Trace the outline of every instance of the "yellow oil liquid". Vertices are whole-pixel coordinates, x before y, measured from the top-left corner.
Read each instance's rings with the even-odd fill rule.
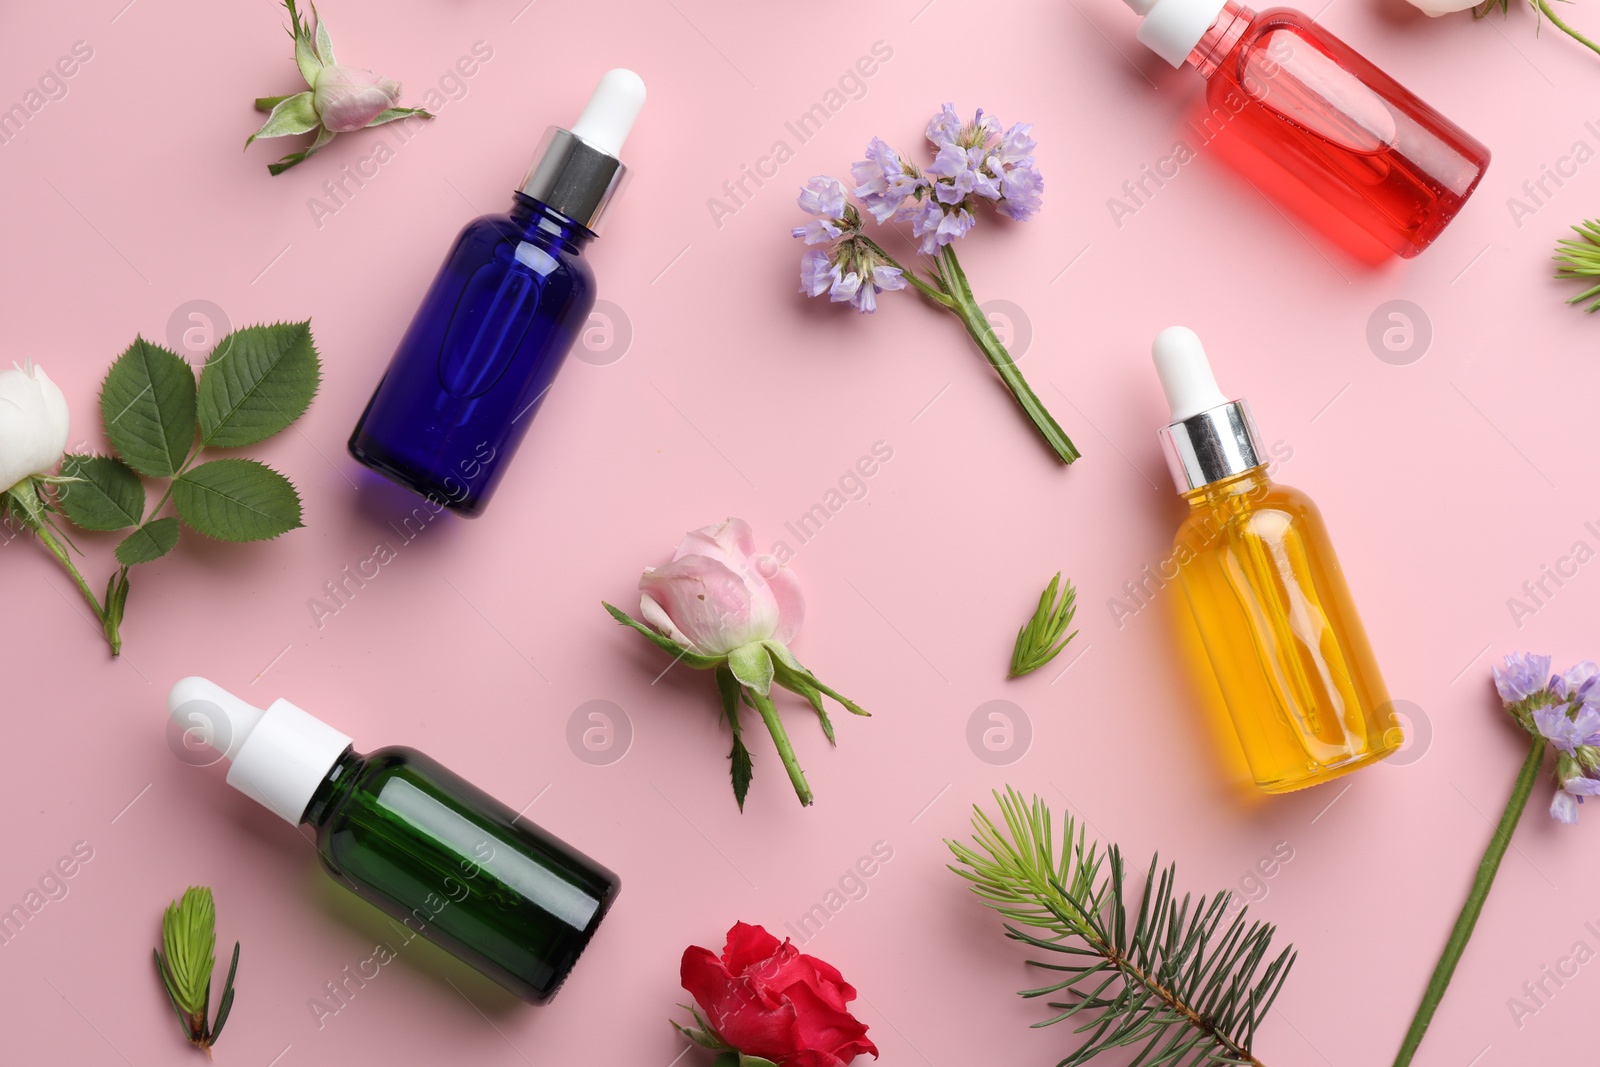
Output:
[[[1257,787],[1268,792],[1285,792],[1325,782],[1389,755],[1403,744],[1403,736],[1317,507],[1300,491],[1275,484],[1262,466],[1186,494],[1191,509],[1174,542],[1180,582]]]

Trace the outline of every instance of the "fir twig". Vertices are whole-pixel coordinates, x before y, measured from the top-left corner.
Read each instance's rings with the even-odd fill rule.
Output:
[[[1057,594],[1062,575],[1059,571],[1051,580],[1041,595],[1036,609],[1029,621],[1019,630],[1015,643],[1009,673],[1009,677],[1019,677],[1043,666],[1055,657],[1078,632],[1065,633],[1074,618],[1076,591],[1069,579],[1058,601]]]
[[[1057,1067],[1075,1067],[1112,1048],[1143,1044],[1132,1064],[1195,1067],[1206,1064],[1261,1065],[1251,1051],[1255,1035],[1296,959],[1292,946],[1268,959],[1274,926],[1245,920],[1246,908],[1223,927],[1230,894],[1177,900],[1174,865],[1159,870],[1153,857],[1130,931],[1123,857],[1116,844],[1101,850],[1068,813],[1057,845],[1048,806],[1036,795],[1029,804],[1009,786],[1004,796],[996,792],[1003,829],[975,807],[973,846],[946,841],[958,862],[949,868],[972,883],[973,892],[1002,917],[1008,937],[1054,956],[1029,962],[1061,976],[1060,980],[1019,994],[1025,997],[1063,997],[1046,1003],[1057,1012],[1034,1026],[1071,1021],[1084,1039]]]
[[[186,1039],[209,1054],[220,1034],[231,1010],[234,998],[234,980],[238,966],[240,947],[236,940],[214,1023],[209,1018],[211,978],[215,963],[215,909],[210,888],[191,886],[165,910],[162,925],[162,947],[154,952],[156,967]]]
[[[1554,258],[1559,266],[1556,277],[1563,279],[1580,279],[1591,281],[1600,278],[1600,220],[1588,220],[1572,227],[1579,239],[1565,238],[1559,240]],[[1600,283],[1569,299],[1567,303],[1576,304],[1593,297],[1600,297]],[[1596,299],[1585,310],[1590,313],[1600,310],[1600,299]]]

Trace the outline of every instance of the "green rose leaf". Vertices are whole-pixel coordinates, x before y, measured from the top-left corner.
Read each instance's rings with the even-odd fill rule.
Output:
[[[327,145],[337,135],[324,125],[318,131],[313,143],[304,150],[286,155],[276,162],[268,165],[269,174],[276,176],[309,158]]]
[[[172,517],[164,517],[148,523],[129,534],[116,548],[115,555],[122,565],[131,566],[152,561],[159,558],[172,550],[178,542],[180,531],[179,521]]]
[[[398,107],[387,109],[381,112],[370,121],[365,128],[371,128],[409,117],[418,117],[426,119],[433,119],[433,115],[422,107]]]
[[[752,643],[737,648],[728,656],[728,664],[735,678],[741,683],[762,696],[769,694],[774,675],[773,661],[766,648],[761,643]]]
[[[317,78],[324,65],[324,61],[317,56],[310,26],[294,10],[291,4],[290,9],[293,26],[296,62],[303,78],[309,86],[315,86]]]
[[[25,479],[4,493],[8,506],[8,511],[14,513],[19,520],[37,532],[45,521],[43,506],[40,500],[38,483],[32,479]]]
[[[790,684],[790,679],[803,683],[832,698],[853,714],[870,718],[870,713],[823,682],[802,665],[786,647],[779,642],[767,641],[766,647],[776,663],[781,664],[783,669],[779,670],[778,683],[812,699],[799,685]],[[831,734],[831,727],[825,725],[825,730]]]
[[[685,1027],[673,1021],[671,1025],[682,1035],[701,1047],[710,1050],[722,1050],[727,1048],[726,1044],[706,1030]]]
[[[331,38],[320,15],[316,15],[315,46],[318,59],[325,66],[331,66],[337,64]]]
[[[83,529],[101,531],[118,530],[137,525],[142,518],[145,505],[145,489],[137,474],[126,463],[111,457],[76,454],[69,454],[62,460],[61,475],[77,480],[60,483],[57,489],[57,501],[69,520]]]
[[[198,395],[198,411],[202,444],[211,447],[231,448],[255,444],[285,429],[306,411],[320,384],[320,363],[307,322],[245,327],[224,337],[212,351],[201,374]]]
[[[180,468],[194,443],[196,416],[196,389],[194,375],[188,363],[174,352],[139,338],[114,362],[101,389],[101,408],[105,431],[116,453],[135,470],[150,477],[172,477]]]
[[[234,542],[269,539],[301,526],[302,509],[298,493],[288,480],[269,467],[254,460],[232,458],[212,461],[191,469],[173,483],[173,500],[182,521],[207,537]]]
[[[741,697],[741,686],[727,665],[716,668],[715,677],[722,700],[724,714],[731,727],[733,741],[730,755],[732,787],[741,813],[753,776],[753,767],[750,753],[743,742],[739,717]]]
[[[830,744],[837,745],[833,726],[822,701],[822,692],[808,680],[808,676],[796,661],[793,667],[789,662],[794,658],[773,654],[774,683],[805,697],[818,716],[822,729]],[[781,648],[776,642],[768,642],[769,652],[775,646]]]
[[[320,126],[320,120],[313,105],[313,92],[308,91],[280,98],[262,98],[257,100],[257,106],[267,100],[271,100],[271,108],[269,116],[262,126],[246,140],[246,148],[257,139],[270,138],[308,133]]]
[[[724,662],[723,658],[709,656],[687,650],[676,642],[659,633],[650,627],[634,619],[614,606],[602,601],[603,606],[610,615],[620,623],[634,629],[660,648],[676,657],[676,661],[695,669],[705,669],[715,667]]]

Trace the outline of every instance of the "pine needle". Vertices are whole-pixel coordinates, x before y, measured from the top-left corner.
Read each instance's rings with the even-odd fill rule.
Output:
[[[239,959],[239,943],[235,944],[214,1023],[208,1020],[212,973],[215,965],[215,908],[211,889],[191,886],[165,909],[162,925],[162,947],[154,953],[156,967],[187,1040],[208,1052],[219,1036],[231,1009],[234,997],[234,981]]]
[[[1588,220],[1571,228],[1578,234],[1578,239],[1564,238],[1559,241],[1554,259],[1560,265],[1555,277],[1563,279],[1578,279],[1593,280],[1600,277],[1600,220]],[[1569,299],[1567,303],[1576,304],[1595,297],[1600,297],[1600,283]],[[1584,310],[1590,314],[1600,309],[1600,299],[1596,299]]]
[[[1019,630],[1014,647],[1009,676],[1015,678],[1036,670],[1052,660],[1078,632],[1065,633],[1071,624],[1075,613],[1076,590],[1068,579],[1058,602],[1057,593],[1062,576],[1059,571],[1051,580],[1041,595],[1035,612],[1026,624]]]
[[[1291,946],[1268,961],[1273,925],[1246,921],[1247,907],[1224,926],[1230,894],[1177,900],[1175,865],[1159,870],[1153,857],[1130,931],[1123,857],[1116,844],[1101,850],[1068,813],[1057,845],[1049,809],[1037,795],[1028,803],[1009,786],[1004,796],[996,792],[1002,827],[975,806],[973,846],[946,841],[958,862],[949,869],[969,881],[975,894],[1002,917],[1008,938],[1053,955],[1029,963],[1060,977],[1041,987],[1019,992],[1025,998],[1045,998],[1055,1014],[1035,1024],[1036,1028],[1069,1021],[1083,1040],[1057,1067],[1075,1067],[1112,1048],[1143,1044],[1132,1064],[1195,1067],[1212,1064],[1261,1065],[1252,1052],[1252,1041],[1296,960]]]

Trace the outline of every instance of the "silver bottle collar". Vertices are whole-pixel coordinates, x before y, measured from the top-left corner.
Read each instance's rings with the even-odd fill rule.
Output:
[[[1187,493],[1263,465],[1266,461],[1257,430],[1247,402],[1240,399],[1205,410],[1187,419],[1169,425],[1158,432],[1163,451],[1179,494]]]
[[[607,206],[625,181],[628,169],[619,159],[603,151],[564,128],[552,126],[546,131],[535,154],[535,160],[518,190],[596,233]]]

